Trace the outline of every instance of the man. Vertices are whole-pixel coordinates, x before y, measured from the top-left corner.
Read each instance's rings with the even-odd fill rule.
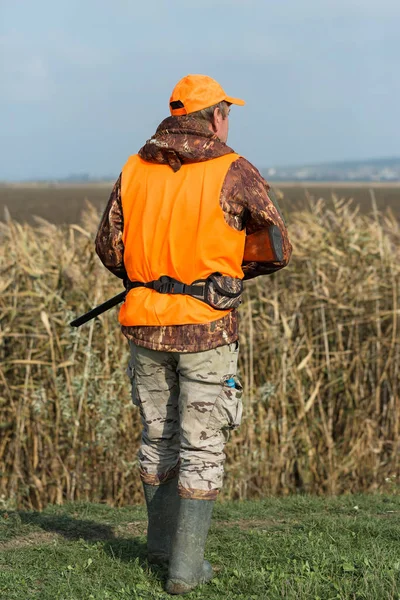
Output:
[[[242,289],[242,280],[274,272],[289,263],[291,247],[282,217],[269,196],[269,187],[255,168],[226,145],[231,104],[244,105],[244,101],[229,97],[215,80],[203,75],[189,75],[177,83],[170,99],[170,116],[160,124],[155,134],[136,155],[130,157],[115,185],[100,225],[96,240],[96,250],[103,264],[114,274],[124,280],[128,293],[120,312],[121,329],[129,341],[131,353],[130,371],[134,403],[140,408],[143,426],[142,442],[139,454],[140,470],[148,512],[148,558],[150,562],[170,564],[166,590],[172,594],[183,594],[212,578],[212,567],[203,557],[214,502],[222,485],[225,444],[231,430],[239,427],[242,413],[242,388],[236,375],[238,352],[238,306]],[[280,230],[283,251],[277,261],[243,263],[246,236],[272,226]]]

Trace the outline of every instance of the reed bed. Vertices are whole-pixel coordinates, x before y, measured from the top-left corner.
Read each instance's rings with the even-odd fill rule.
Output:
[[[248,282],[241,311],[240,340],[240,370],[245,390],[243,427],[233,435],[227,449],[226,479],[222,497],[242,499],[297,492],[334,494],[382,489],[399,475],[399,378],[400,356],[399,317],[400,225],[390,213],[381,216],[376,209],[364,216],[351,203],[335,198],[327,204],[322,200],[310,203],[310,209],[290,215],[289,224],[294,253],[289,267],[276,275]],[[67,326],[71,319],[121,290],[120,284],[101,265],[94,252],[93,241],[99,217],[90,205],[80,225],[56,226],[37,218],[35,227],[11,221],[1,225],[0,372],[0,502],[6,505],[42,509],[46,504],[77,500],[104,502],[118,506],[142,501],[136,458],[140,437],[140,419],[136,408],[132,406],[126,370],[128,355],[126,342],[118,329],[116,308],[77,331]]]

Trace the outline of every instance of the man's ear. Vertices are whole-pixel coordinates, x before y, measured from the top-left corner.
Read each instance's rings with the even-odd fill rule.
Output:
[[[216,132],[218,128],[219,123],[222,119],[222,115],[220,110],[217,106],[214,110],[212,124],[213,131]]]

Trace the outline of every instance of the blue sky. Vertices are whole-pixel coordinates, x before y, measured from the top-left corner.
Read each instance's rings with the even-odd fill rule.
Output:
[[[129,154],[135,153],[168,113],[169,95],[176,82],[187,73],[204,73],[216,78],[230,95],[244,98],[248,102],[244,108],[233,107],[230,120],[230,145],[260,168],[281,165],[400,155],[400,70],[400,1],[393,0],[204,0],[200,3],[180,0],[35,0],[0,0],[0,132],[0,179],[22,179],[66,176],[71,173],[88,172],[94,176],[117,175]]]

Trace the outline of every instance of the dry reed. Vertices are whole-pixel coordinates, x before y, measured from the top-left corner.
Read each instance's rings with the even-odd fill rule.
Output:
[[[246,498],[303,491],[313,493],[336,493],[379,490],[387,479],[399,475],[399,371],[400,361],[399,316],[400,226],[391,214],[362,216],[349,204],[334,197],[329,209],[322,199],[310,204],[310,210],[289,215],[294,252],[290,267],[278,274],[248,282],[241,314],[240,336],[241,346],[240,368],[245,388],[243,427],[233,435],[227,449],[226,480],[223,492],[225,498]],[[120,291],[119,283],[100,265],[92,245],[99,217],[90,206],[81,225],[57,227],[39,219],[35,227],[10,221],[1,225],[0,376],[1,395],[0,452],[0,495],[4,504],[40,508],[51,502],[61,503],[67,500],[88,500],[120,505],[142,499],[136,457],[140,437],[140,419],[131,403],[126,368],[128,347],[118,328],[116,309],[76,331],[67,324],[75,316]]]

